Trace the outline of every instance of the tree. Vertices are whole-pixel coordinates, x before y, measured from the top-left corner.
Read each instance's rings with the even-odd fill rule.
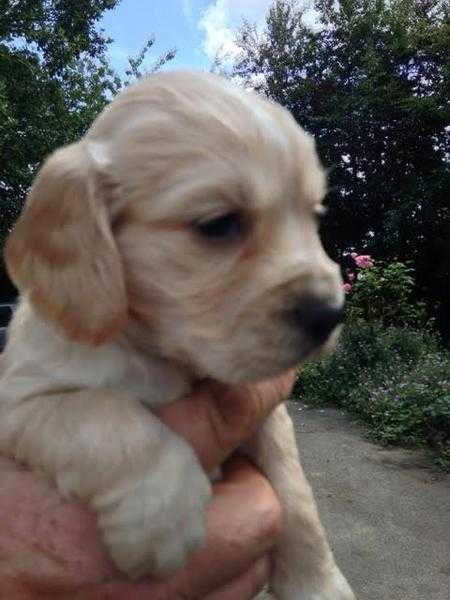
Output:
[[[118,76],[108,63],[107,50],[111,41],[97,25],[105,10],[112,10],[120,0],[0,0],[0,247],[19,213],[38,166],[47,155],[59,146],[75,141],[85,132],[95,117],[118,91],[131,80],[141,75],[146,54],[155,42],[151,37],[138,56],[130,59],[125,79]],[[175,51],[170,49],[155,62],[153,69],[159,68],[174,57]]]
[[[304,24],[302,11],[294,0],[276,0],[268,12],[265,29],[262,33],[249,23],[242,24],[237,39],[242,52],[234,67],[234,73],[289,109],[301,125],[315,135],[321,157],[330,169],[329,213],[323,224],[323,236],[328,250],[337,260],[349,249],[365,250],[380,259],[412,262],[416,270],[420,292],[432,310],[439,307],[442,315],[450,314],[450,302],[447,291],[450,278],[449,134],[450,26],[448,0],[317,0],[314,5],[320,17],[313,31]]]

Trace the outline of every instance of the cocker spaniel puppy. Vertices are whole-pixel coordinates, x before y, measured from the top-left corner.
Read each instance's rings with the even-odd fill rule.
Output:
[[[149,77],[126,90],[101,114],[81,141],[56,151],[45,163],[32,186],[26,206],[6,246],[6,262],[22,298],[11,325],[5,352],[0,395],[0,451],[51,475],[61,492],[81,498],[96,511],[102,536],[116,565],[132,576],[169,573],[182,566],[188,552],[202,542],[204,506],[210,497],[210,482],[189,446],[167,428],[147,409],[185,394],[195,379],[210,377],[229,384],[267,378],[299,363],[316,349],[329,343],[341,318],[343,298],[338,267],[327,257],[319,241],[317,222],[326,183],[312,140],[285,109],[206,73],[168,72]],[[322,529],[311,492],[299,465],[292,425],[284,407],[277,408],[249,445],[248,452],[273,484],[284,510],[284,525],[277,549],[273,586],[279,600],[349,600],[355,597],[336,565]]]

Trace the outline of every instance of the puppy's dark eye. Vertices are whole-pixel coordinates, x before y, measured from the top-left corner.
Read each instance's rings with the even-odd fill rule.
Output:
[[[199,234],[206,239],[214,241],[234,241],[240,238],[244,229],[244,223],[242,217],[236,212],[231,212],[220,216],[206,220],[196,221],[194,225]]]

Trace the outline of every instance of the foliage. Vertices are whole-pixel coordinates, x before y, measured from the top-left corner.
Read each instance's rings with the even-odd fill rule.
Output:
[[[352,256],[355,263],[355,268],[347,271],[347,279],[351,280],[344,287],[347,294],[346,311],[346,320],[350,323],[357,323],[361,321],[370,322],[377,321],[386,326],[398,326],[421,327],[428,325],[424,304],[415,300],[414,295],[415,283],[414,276],[414,269],[407,265],[398,261],[387,263],[379,261],[374,262],[370,256],[362,256],[352,252]],[[362,259],[366,259],[365,263]]]
[[[0,0],[0,247],[19,212],[36,170],[43,158],[59,146],[75,141],[85,132],[95,117],[118,91],[132,79],[141,75],[143,62],[154,41],[151,37],[137,57],[129,59],[129,67],[124,80],[114,72],[108,61],[107,51],[110,40],[97,25],[105,11],[115,7],[119,0],[6,0]],[[158,68],[174,57],[172,50],[160,56],[152,68]]]
[[[315,135],[320,155],[330,170],[329,210],[323,226],[323,236],[328,250],[335,259],[357,246],[387,261],[397,260],[413,265],[417,275],[419,292],[431,309],[439,312],[442,328],[450,313],[450,298],[446,291],[450,277],[450,216],[449,131],[450,41],[449,4],[447,0],[319,0],[313,3],[319,15],[315,29],[308,28],[303,21],[302,3],[291,0],[273,0],[263,32],[247,22],[242,25],[237,40],[242,52],[235,65],[234,74],[288,108],[300,124]]]
[[[355,414],[368,425],[370,435],[376,440],[385,444],[401,444],[411,446],[427,446],[433,450],[437,462],[445,469],[450,469],[450,356],[431,333],[404,328],[384,327],[377,323],[360,324],[346,327],[335,354],[318,361],[308,363],[301,370],[294,392],[294,397],[300,398],[309,405],[331,403],[344,407]]]

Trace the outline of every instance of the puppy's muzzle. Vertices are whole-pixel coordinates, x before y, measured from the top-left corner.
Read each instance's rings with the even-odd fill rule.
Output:
[[[343,320],[344,313],[342,307],[337,307],[321,299],[311,296],[304,296],[298,302],[291,316],[296,326],[301,328],[311,339],[315,343],[319,345],[324,343],[333,331]]]

